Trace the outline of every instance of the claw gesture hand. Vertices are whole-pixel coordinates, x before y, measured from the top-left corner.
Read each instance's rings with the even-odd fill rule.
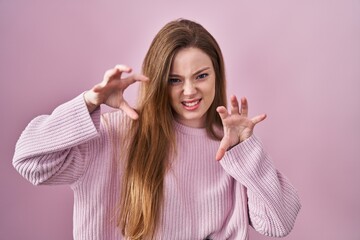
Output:
[[[266,114],[259,115],[250,119],[248,117],[248,105],[247,100],[244,96],[241,100],[241,110],[239,110],[239,103],[236,96],[231,96],[230,100],[231,102],[231,110],[230,112],[223,106],[218,107],[217,110],[222,120],[223,125],[224,135],[220,143],[220,145],[216,155],[216,160],[220,160],[224,156],[226,151],[232,147],[245,140],[251,136],[254,128],[256,124],[262,121],[266,118]]]
[[[138,115],[134,109],[130,106],[123,96],[124,90],[130,85],[138,81],[148,81],[148,78],[143,75],[139,74],[134,74],[124,78],[121,78],[123,72],[129,73],[133,70],[129,67],[124,65],[116,65],[113,69],[107,70],[104,75],[102,82],[96,85],[90,90],[85,93],[84,98],[90,113],[102,104],[115,108],[119,108],[123,110],[129,117],[133,119],[137,119]]]

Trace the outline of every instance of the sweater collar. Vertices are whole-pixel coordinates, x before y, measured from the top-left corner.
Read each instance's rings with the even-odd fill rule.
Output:
[[[180,123],[175,120],[174,121],[174,127],[176,131],[176,132],[180,132],[186,135],[199,136],[207,136],[207,133],[206,128],[196,128],[187,126]]]

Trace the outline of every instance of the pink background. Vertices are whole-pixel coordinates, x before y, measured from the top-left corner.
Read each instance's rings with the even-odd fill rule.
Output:
[[[168,21],[181,17],[198,21],[212,33],[222,47],[226,63],[229,94],[248,97],[250,105],[250,114],[267,113],[269,118],[256,128],[256,132],[262,139],[278,168],[286,174],[299,191],[303,206],[293,231],[286,239],[360,240],[360,148],[359,144],[360,130],[360,2],[348,0],[258,1],[149,1],[102,1],[90,0],[39,1],[1,0],[0,5],[0,76],[1,82],[0,107],[1,111],[0,162],[0,239],[15,239],[60,240],[72,238],[72,192],[68,186],[44,187],[34,187],[24,179],[13,169],[11,162],[16,141],[26,124],[35,116],[49,113],[58,105],[76,96],[102,79],[103,72],[118,63],[129,64],[139,73],[144,55],[155,33]],[[127,92],[128,99],[133,103],[136,95],[136,85]],[[251,231],[251,240],[269,239]]]

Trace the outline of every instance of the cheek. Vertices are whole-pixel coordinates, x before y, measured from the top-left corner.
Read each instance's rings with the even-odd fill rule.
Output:
[[[215,80],[213,80],[212,83],[207,86],[207,93],[209,97],[209,101],[210,99],[212,103],[215,97]]]

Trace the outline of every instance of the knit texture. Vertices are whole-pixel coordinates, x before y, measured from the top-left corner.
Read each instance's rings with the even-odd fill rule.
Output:
[[[171,166],[166,174],[164,184],[164,204],[160,222],[155,239],[178,239],[182,240],[211,239],[238,239],[243,240],[248,238],[248,225],[252,226],[259,232],[265,235],[278,237],[287,235],[293,227],[297,213],[301,209],[297,192],[284,175],[277,171],[270,159],[263,149],[261,142],[254,135],[226,152],[222,160],[218,162],[214,159],[220,142],[208,138],[205,129],[189,128],[174,121],[176,137],[177,152],[171,160]],[[56,108],[51,115],[40,116],[31,121],[18,140],[13,160],[13,165],[21,175],[36,185],[69,184],[74,192],[74,201],[73,232],[75,240],[124,239],[116,225],[122,170],[121,164],[126,150],[123,143],[128,140],[125,134],[131,121],[121,110],[101,115],[99,108],[90,115],[83,100],[84,96],[80,95],[74,99]]]

